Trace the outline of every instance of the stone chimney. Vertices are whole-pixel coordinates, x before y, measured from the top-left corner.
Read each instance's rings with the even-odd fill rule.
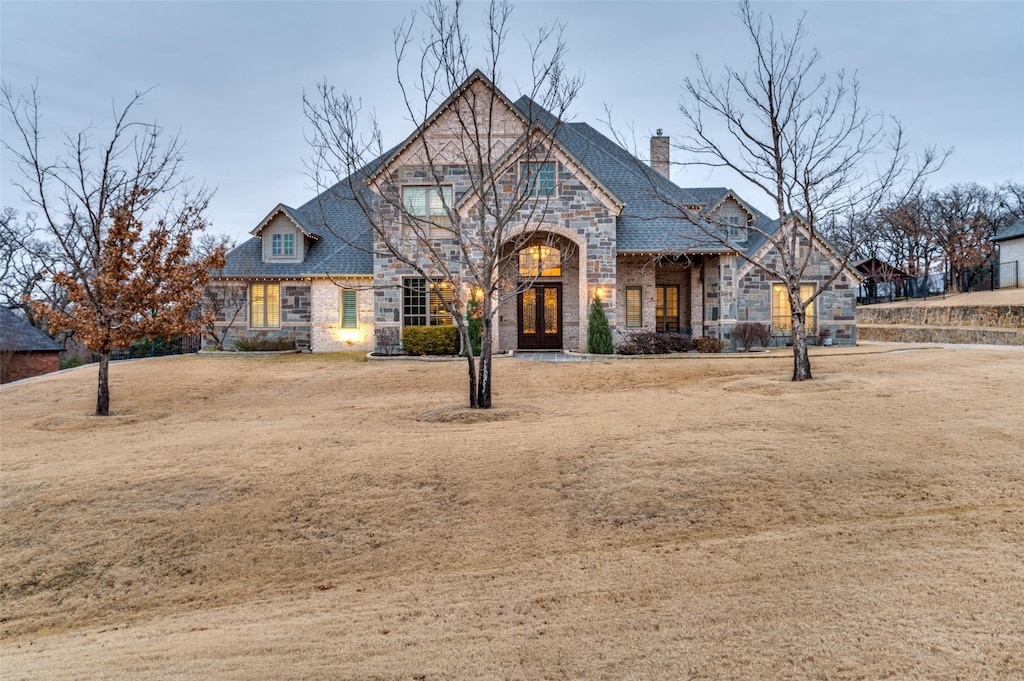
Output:
[[[659,128],[656,132],[656,136],[651,137],[650,142],[650,164],[653,169],[666,178],[670,178],[670,138],[663,135],[663,131]]]

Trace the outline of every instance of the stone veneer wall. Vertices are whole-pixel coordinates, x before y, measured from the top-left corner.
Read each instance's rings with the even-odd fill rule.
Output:
[[[857,281],[851,278],[847,272],[843,272],[815,301],[816,323],[818,330],[828,329],[836,345],[855,345],[857,341],[856,299]],[[732,325],[741,321],[752,321],[771,324],[772,316],[772,303],[771,296],[772,284],[778,281],[769,278],[759,269],[746,264],[739,269],[740,276],[736,301],[736,318],[723,320],[719,327],[719,338],[730,340]],[[835,263],[829,258],[822,256],[808,266],[804,279],[804,283],[819,283],[834,271]],[[771,268],[780,268],[778,251],[771,250],[763,261]],[[803,245],[808,246],[805,239]]]
[[[309,281],[293,280],[284,280],[277,282],[280,286],[281,303],[280,308],[280,328],[250,328],[248,303],[241,311],[227,331],[224,343],[225,349],[230,349],[234,341],[241,337],[252,337],[272,339],[284,337],[294,339],[298,348],[305,349],[310,347],[311,337],[311,286]],[[225,286],[250,286],[246,282],[214,282],[210,287]],[[219,326],[227,326],[227,321],[225,315],[220,315]],[[210,343],[204,338],[203,348],[211,347]]]
[[[314,279],[311,283],[311,342],[310,349],[314,352],[372,351],[374,347],[374,321],[373,314],[374,298],[371,277],[362,278],[326,279]],[[356,291],[357,310],[357,329],[343,328],[341,324],[341,299],[343,289],[351,289]]]

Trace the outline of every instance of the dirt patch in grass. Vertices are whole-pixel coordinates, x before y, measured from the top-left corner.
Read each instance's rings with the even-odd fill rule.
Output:
[[[270,358],[169,358],[112,365],[113,418],[90,417],[96,370],[82,369],[0,388],[0,650],[5,678],[383,679],[1012,678],[1024,665],[1024,448],[1024,352],[1011,349],[862,354],[815,349],[815,382],[793,385],[787,356],[555,363],[496,360],[494,411],[464,409],[465,367],[458,363],[367,362],[304,354]]]
[[[417,420],[429,423],[455,423],[466,424],[505,421],[527,418],[534,416],[540,411],[537,407],[529,406],[501,405],[486,409],[472,409],[463,405],[459,405],[432,409],[418,416]]]

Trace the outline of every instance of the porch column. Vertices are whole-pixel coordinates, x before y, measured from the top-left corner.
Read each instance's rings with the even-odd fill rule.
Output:
[[[704,307],[703,303],[704,299],[703,280],[701,273],[703,266],[703,257],[699,266],[690,267],[690,316],[689,325],[695,338],[704,335],[703,319],[704,317]]]

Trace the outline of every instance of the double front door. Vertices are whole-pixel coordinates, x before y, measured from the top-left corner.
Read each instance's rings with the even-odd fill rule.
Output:
[[[540,350],[553,349],[557,350],[562,348],[562,285],[558,283],[537,284],[521,292],[518,297],[518,349],[535,349]]]

